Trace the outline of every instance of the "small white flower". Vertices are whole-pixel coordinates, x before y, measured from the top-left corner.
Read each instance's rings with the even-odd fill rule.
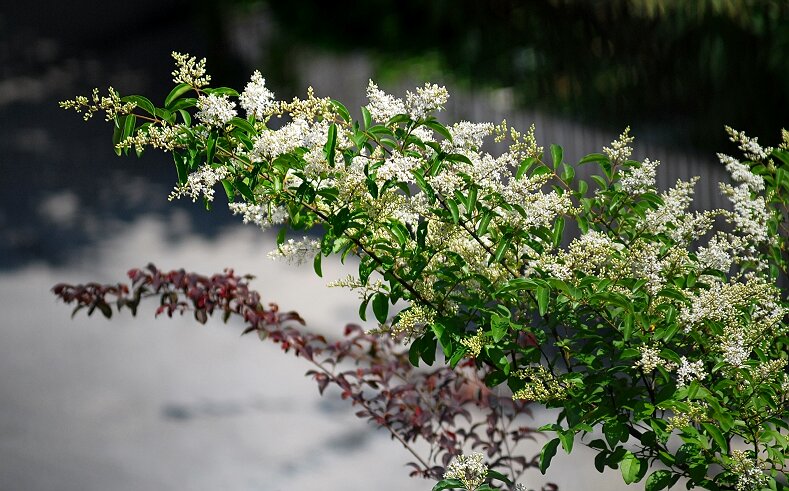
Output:
[[[628,159],[631,155],[633,150],[629,145],[634,141],[634,137],[629,135],[630,129],[631,128],[627,127],[625,129],[618,139],[612,142],[610,147],[603,147],[603,153],[607,155],[610,160],[615,163],[619,163]]]
[[[678,387],[683,387],[693,380],[702,380],[706,377],[706,373],[704,369],[703,363],[700,359],[694,362],[690,362],[683,356],[680,361],[681,362],[677,370],[677,383]]]
[[[406,108],[408,112],[413,119],[421,119],[425,118],[435,111],[440,111],[449,99],[449,93],[445,87],[434,84],[427,83],[422,87],[416,88],[416,94],[409,91],[406,94]]]
[[[296,265],[301,265],[320,251],[320,241],[304,237],[298,241],[291,239],[282,244],[275,250],[270,252],[268,255],[271,259],[285,259],[288,263]]]
[[[633,195],[642,194],[650,191],[654,191],[655,187],[656,174],[657,168],[660,163],[659,161],[652,161],[645,159],[640,167],[631,167],[628,171],[620,180],[623,191]]]
[[[234,215],[241,214],[243,223],[253,223],[259,226],[262,230],[266,230],[273,225],[284,223],[288,217],[288,213],[286,209],[282,207],[273,205],[269,203],[255,204],[240,202],[228,203],[228,206]]]
[[[369,102],[367,108],[373,120],[379,122],[386,122],[394,116],[398,114],[402,114],[406,113],[405,103],[401,100],[380,90],[374,82],[370,79],[367,89],[367,95]]]
[[[217,127],[221,127],[237,115],[235,108],[235,103],[231,101],[227,95],[221,94],[210,94],[206,96],[200,96],[197,102],[197,106],[199,110],[196,117],[207,125]]]
[[[246,86],[239,98],[239,102],[242,108],[246,111],[248,115],[253,115],[257,120],[262,120],[272,112],[277,106],[275,99],[274,93],[265,86],[265,80],[259,71],[255,71],[252,76],[250,81]]]
[[[207,201],[213,201],[215,192],[214,189],[215,184],[229,175],[228,169],[224,167],[213,168],[207,165],[205,165],[198,170],[192,173],[187,178],[187,182],[182,185],[176,186],[167,199],[170,200],[187,196],[191,197],[194,203],[202,194]]]
[[[719,153],[717,155],[721,163],[723,163],[727,171],[735,182],[745,184],[752,192],[758,192],[764,190],[764,181],[762,177],[752,173],[749,167],[736,159],[727,155]]]
[[[449,465],[444,475],[444,479],[456,479],[462,482],[467,491],[473,491],[483,483],[488,473],[488,468],[483,462],[483,453],[474,453],[469,456],[459,455]]]

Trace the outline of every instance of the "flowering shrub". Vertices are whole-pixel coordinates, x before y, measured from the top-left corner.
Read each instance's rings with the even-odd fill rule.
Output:
[[[557,422],[544,428],[557,434],[542,450],[539,467],[545,471],[559,446],[571,453],[577,438],[597,451],[596,468],[618,468],[627,484],[645,479],[648,490],[665,489],[684,477],[688,485],[712,489],[785,489],[789,376],[787,372],[786,300],[776,283],[786,272],[789,177],[789,132],[778,148],[763,148],[756,139],[726,128],[745,159],[719,155],[734,184],[721,184],[721,192],[731,200],[731,209],[691,211],[694,179],[659,193],[655,185],[656,161],[631,161],[633,139],[627,130],[609,146],[572,164],[564,161],[562,147],[552,144],[547,159],[531,128],[524,133],[502,124],[459,122],[446,127],[434,117],[450,96],[444,88],[426,83],[400,100],[370,82],[358,122],[341,103],[308,92],[306,98],[278,102],[257,71],[241,94],[230,88],[210,88],[204,62],[176,54],[175,87],[160,108],[142,96],[95,95],[61,103],[89,116],[101,110],[115,126],[114,144],[118,154],[150,147],[172,152],[179,180],[171,198],[186,196],[212,204],[215,184],[222,182],[234,212],[263,228],[281,224],[275,256],[298,262],[311,259],[320,276],[322,257],[355,255],[359,260],[358,273],[336,283],[359,291],[362,319],[370,306],[382,333],[408,340],[410,362],[433,364],[438,352],[451,368],[472,361],[487,370],[486,385],[507,384],[516,400],[532,400],[560,410]],[[322,227],[321,239],[287,239],[287,232]],[[495,156],[485,148],[486,138],[508,146]],[[471,487],[449,476],[436,487]],[[577,169],[588,166],[596,169],[587,182]],[[404,311],[390,311],[399,300],[408,304]]]

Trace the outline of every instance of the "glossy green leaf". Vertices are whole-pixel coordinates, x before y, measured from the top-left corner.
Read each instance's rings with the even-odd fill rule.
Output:
[[[361,111],[363,119],[363,128],[364,130],[368,130],[372,125],[372,120],[371,115],[368,109],[365,106],[361,106]]]
[[[643,462],[634,455],[631,451],[627,451],[622,459],[619,463],[621,473],[626,484],[630,484],[639,480],[639,475],[641,474]]]
[[[550,146],[553,168],[557,170],[562,163],[563,161],[563,150],[561,146],[555,144],[551,144]]]
[[[558,438],[560,439],[562,447],[567,454],[570,454],[573,448],[575,433],[572,431],[568,430],[566,431],[562,431],[558,433]]]
[[[674,479],[670,471],[661,469],[650,474],[645,483],[645,491],[659,491],[665,489],[674,484],[677,479]]]
[[[332,99],[331,102],[337,112],[344,121],[350,123],[351,121],[351,117],[349,112],[345,106],[338,100]]]
[[[324,147],[324,152],[330,167],[332,167],[335,165],[335,157],[337,137],[337,131],[336,124],[332,123],[329,127],[327,141]]]
[[[434,485],[431,491],[441,491],[451,489],[465,489],[465,487],[460,480],[454,479],[443,479]]]
[[[388,317],[389,303],[388,297],[384,294],[379,292],[374,295],[372,300],[373,310],[375,316],[378,321],[383,324],[387,321]]]
[[[715,425],[711,423],[701,423],[701,425],[704,429],[706,433],[710,436],[720,449],[722,454],[726,454],[729,452],[729,448],[728,443],[719,428]]]
[[[321,252],[318,252],[315,256],[313,263],[314,270],[316,274],[318,277],[322,277],[322,258],[323,256]]]
[[[455,224],[459,223],[459,215],[460,217],[459,209],[456,203],[451,199],[447,199],[445,203],[446,203],[447,207],[451,214],[452,220]]]
[[[565,218],[560,216],[555,220],[553,229],[552,234],[553,247],[559,247],[562,241],[565,224]]]
[[[135,103],[138,108],[142,110],[151,115],[155,115],[155,107],[151,101],[145,97],[137,95],[132,95],[121,98],[121,102],[131,102]]]
[[[543,317],[548,311],[549,302],[550,298],[550,289],[542,286],[537,288],[536,293],[537,300],[539,313]]]
[[[431,129],[440,135],[447,140],[451,142],[452,138],[450,132],[442,125],[438,122],[434,120],[430,120],[423,123],[423,125]]]
[[[545,445],[542,449],[540,453],[539,464],[539,471],[544,475],[552,460],[556,453],[558,445],[560,444],[560,438],[554,438]]]
[[[165,99],[164,104],[165,108],[170,108],[173,102],[184,94],[193,89],[191,86],[185,83],[182,83],[175,86],[168,95]]]

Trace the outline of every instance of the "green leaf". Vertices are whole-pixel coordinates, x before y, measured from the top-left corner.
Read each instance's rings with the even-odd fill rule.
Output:
[[[330,167],[334,167],[335,159],[336,146],[337,136],[337,131],[336,124],[332,123],[329,128],[327,141],[324,147],[324,152]]]
[[[477,202],[478,191],[476,187],[472,187],[469,191],[469,193],[467,197],[464,205],[468,214],[471,214],[474,210],[476,206]]]
[[[229,124],[241,129],[247,133],[251,135],[256,135],[257,133],[253,125],[246,120],[238,117],[233,117],[229,122]]]
[[[451,142],[452,138],[450,132],[442,125],[438,122],[434,120],[424,121],[423,125],[433,130],[442,136],[447,140]]]
[[[563,233],[565,224],[564,218],[560,216],[555,221],[552,233],[553,245],[555,247],[559,247],[560,244],[563,237]]]
[[[459,209],[456,203],[451,199],[447,199],[445,203],[451,214],[453,222],[457,225],[459,222]]]
[[[502,473],[498,472],[494,470],[488,470],[487,477],[489,478],[498,480],[505,483],[505,484],[512,485],[513,483],[507,476]],[[480,489],[482,488],[478,488],[478,490]]]
[[[622,459],[619,463],[621,473],[626,484],[630,484],[639,480],[639,475],[641,472],[643,463],[631,451],[627,451]]]
[[[556,455],[557,448],[560,443],[560,438],[554,438],[545,445],[540,452],[539,467],[540,472],[544,475],[549,466],[552,459]]]
[[[721,454],[727,454],[729,450],[728,444],[726,439],[723,435],[718,427],[713,424],[709,423],[701,423],[702,426],[707,434],[712,437],[712,438],[721,450]]]
[[[178,109],[178,112],[183,120],[184,124],[188,127],[192,125],[192,119],[190,113],[183,109]]]
[[[579,180],[578,183],[578,194],[583,197],[586,193],[588,189],[588,185],[586,181],[584,180]]]
[[[517,170],[516,175],[516,180],[518,180],[533,166],[537,159],[533,157],[530,157],[523,160],[520,164]]]
[[[511,239],[507,238],[505,239],[501,239],[494,253],[493,262],[500,262],[504,256],[506,251],[509,246]]]
[[[573,448],[575,433],[572,431],[568,430],[566,431],[562,431],[558,433],[558,438],[560,439],[562,446],[564,450],[567,454],[571,453]]]
[[[563,172],[562,173],[562,178],[567,184],[571,183],[575,176],[575,169],[570,165],[564,162],[562,165]]]
[[[361,111],[363,119],[363,129],[366,130],[370,128],[372,124],[372,120],[371,115],[368,109],[364,106],[361,106]]]
[[[550,289],[545,287],[541,286],[537,288],[536,293],[538,305],[539,315],[543,316],[547,313],[548,309],[549,302],[550,296]]]
[[[487,357],[493,364],[497,368],[503,372],[508,375],[511,370],[511,366],[508,360],[506,355],[500,348],[493,346],[485,346],[485,352]]]
[[[165,99],[164,103],[165,107],[169,109],[172,103],[181,96],[193,88],[190,85],[185,83],[182,83],[175,86]]]
[[[612,450],[617,446],[620,441],[626,441],[627,431],[625,426],[618,421],[613,419],[605,422],[603,426],[603,433],[609,446]]]
[[[673,477],[671,472],[667,470],[656,470],[647,479],[645,485],[645,491],[659,491],[673,485],[672,481],[676,481]]]
[[[482,236],[486,234],[488,226],[494,214],[490,211],[486,211],[488,212],[483,213],[480,219],[479,223],[477,227],[477,235]]]
[[[372,301],[374,314],[377,320],[382,324],[386,323],[388,316],[389,303],[388,298],[385,294],[381,293],[376,293],[373,297]]]
[[[465,487],[460,480],[454,479],[444,479],[435,484],[431,491],[440,491],[450,489],[465,489]]]
[[[579,164],[596,163],[594,162],[600,163],[609,159],[603,154],[599,153],[593,153],[587,155],[580,159]]]
[[[332,99],[331,102],[337,112],[343,119],[345,121],[349,123],[351,122],[350,114],[346,107],[339,101]]]
[[[121,137],[121,141],[125,140],[130,136],[131,136],[134,131],[136,124],[136,115],[128,115],[125,119],[123,131]]]
[[[135,95],[132,95],[121,98],[121,102],[135,102],[136,106],[151,115],[155,115],[155,107],[152,102],[148,99],[142,96]]]
[[[563,161],[563,150],[561,146],[553,144],[551,144],[550,147],[553,165],[554,169],[558,169]]]
[[[510,320],[504,317],[497,315],[493,315],[491,318],[491,336],[495,343],[499,341],[509,332],[510,324]]]
[[[239,93],[235,89],[228,87],[218,87],[214,88],[207,88],[202,90],[208,94],[212,94],[225,95],[233,97],[238,97]]]
[[[117,146],[123,138],[121,138],[125,125],[125,121],[128,116],[124,116],[118,117],[117,115],[114,119],[115,124],[114,125],[112,140],[113,147],[116,154],[119,157],[122,153],[122,149]]]
[[[317,276],[322,277],[322,269],[321,265],[322,261],[322,253],[318,252],[315,257],[313,263],[314,270],[317,275]]]

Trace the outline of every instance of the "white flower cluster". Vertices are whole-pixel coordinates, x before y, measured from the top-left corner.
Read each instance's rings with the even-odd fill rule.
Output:
[[[620,180],[623,191],[632,195],[643,194],[648,192],[655,191],[657,168],[661,161],[652,161],[646,158],[641,165],[637,167],[630,167]]]
[[[187,54],[183,54],[176,52],[172,52],[172,56],[176,63],[176,70],[172,71],[173,82],[177,84],[184,83],[196,88],[200,88],[208,85],[211,79],[210,75],[206,75],[206,59],[204,58],[196,62],[196,58]]]
[[[485,337],[481,328],[479,328],[476,333],[472,336],[461,339],[460,343],[468,348],[466,356],[473,358],[478,357],[481,352],[483,345],[485,341]]]
[[[763,197],[759,196],[752,198],[750,189],[747,184],[741,184],[736,187],[724,183],[720,183],[721,192],[730,199],[734,208],[734,213],[729,217],[739,231],[750,239],[758,244],[766,242],[770,239],[767,225],[770,215]]]
[[[301,240],[297,241],[290,239],[286,242],[282,244],[275,250],[269,252],[268,256],[272,259],[283,259],[291,264],[300,265],[313,257],[320,252],[320,242],[314,239],[311,239],[305,236]]]
[[[573,279],[575,270],[584,274],[596,274],[602,276],[607,276],[607,268],[611,261],[612,256],[623,249],[622,244],[615,243],[611,238],[601,232],[591,230],[579,237],[573,240],[566,250],[561,250],[556,253],[548,252],[542,255],[535,260],[530,262],[527,274],[532,274],[536,268],[565,281]]]
[[[254,203],[238,202],[234,202],[227,205],[234,215],[242,214],[243,224],[252,223],[258,225],[262,230],[266,230],[274,225],[285,223],[289,215],[287,210],[283,207],[264,202]]]
[[[387,181],[392,179],[399,182],[410,183],[414,183],[413,170],[417,169],[422,163],[420,160],[412,156],[407,156],[395,154],[388,158],[377,168],[376,173],[377,180],[381,182]]]
[[[633,365],[641,368],[645,373],[649,373],[659,367],[661,367],[670,372],[676,370],[677,380],[677,387],[684,387],[690,382],[694,380],[703,380],[707,375],[704,366],[703,361],[699,360],[691,363],[684,355],[680,359],[680,364],[665,359],[660,356],[660,352],[656,346],[643,345],[639,347],[641,354],[641,358]]]
[[[444,479],[457,479],[462,483],[467,491],[473,491],[483,483],[488,473],[488,468],[483,462],[484,457],[482,453],[474,453],[469,456],[461,455],[457,456],[449,465],[444,475]]]
[[[738,450],[732,450],[731,455],[731,463],[729,469],[737,478],[735,486],[736,491],[758,491],[768,484],[768,478],[763,471],[757,460],[750,456],[750,452]]]
[[[603,153],[609,158],[612,163],[621,163],[628,159],[632,154],[633,149],[629,145],[634,141],[634,137],[630,136],[630,128],[626,127],[624,131],[619,135],[618,139],[611,142],[611,147],[603,147]]]
[[[380,90],[374,82],[370,79],[367,89],[367,97],[369,102],[367,108],[373,120],[380,122],[386,122],[394,116],[398,114],[403,114],[407,113],[405,103],[401,100]]]
[[[670,432],[674,430],[681,430],[693,423],[700,423],[708,420],[707,414],[709,407],[707,403],[691,401],[687,403],[688,407],[688,410],[684,412],[676,412],[669,420],[665,431]]]
[[[449,98],[449,93],[445,87],[434,84],[427,83],[422,87],[417,87],[415,93],[408,91],[406,93],[406,109],[411,118],[416,120],[425,118],[433,112],[442,110]]]
[[[240,105],[248,114],[253,116],[258,120],[263,120],[274,112],[278,106],[274,93],[265,86],[265,80],[260,72],[256,70],[253,74],[250,81],[240,95],[239,100]]]
[[[707,375],[705,371],[703,362],[700,360],[693,362],[689,362],[686,357],[682,356],[680,360],[680,364],[677,368],[677,383],[678,387],[683,387],[694,380],[703,380]]]
[[[207,201],[213,201],[215,192],[214,187],[216,183],[229,176],[229,172],[227,168],[222,166],[214,168],[208,165],[204,165],[198,170],[190,174],[187,178],[187,182],[182,185],[177,185],[168,197],[170,201],[186,196],[191,197],[194,203],[202,194]]]
[[[86,121],[93,117],[96,112],[103,111],[105,114],[105,121],[111,121],[115,117],[121,115],[130,114],[137,105],[133,102],[122,102],[117,92],[110,86],[108,89],[108,96],[100,96],[98,88],[94,88],[90,99],[84,96],[78,96],[71,100],[67,100],[59,102],[60,107],[66,109],[72,109],[83,114],[83,119]]]
[[[747,158],[756,161],[760,161],[766,159],[772,151],[772,148],[763,148],[758,142],[758,138],[752,138],[728,126],[725,126],[725,130],[729,135],[731,141],[739,144],[739,147],[743,152]]]
[[[724,164],[727,171],[730,175],[733,181],[743,184],[752,192],[759,192],[764,190],[764,181],[762,177],[751,172],[750,168],[736,159],[727,155],[719,153],[717,155],[721,163]]]
[[[663,204],[655,210],[649,210],[646,214],[644,222],[645,228],[654,233],[664,233],[676,228],[676,225],[681,222],[686,215],[688,208],[692,202],[693,189],[699,178],[695,177],[688,181],[684,181],[678,180],[675,186],[667,191],[661,194]]]
[[[269,160],[290,152],[299,147],[305,147],[315,152],[322,152],[322,148],[326,143],[328,136],[329,123],[325,121],[311,122],[302,118],[297,118],[277,130],[262,130],[254,142],[252,154],[254,158],[261,160]]]
[[[514,400],[521,400],[534,401],[543,403],[554,400],[561,400],[567,397],[567,388],[561,385],[554,375],[545,367],[541,365],[531,366],[520,370],[514,375],[526,382],[525,386],[515,392],[512,396]]]
[[[222,127],[238,114],[235,108],[235,102],[231,101],[227,95],[223,94],[211,94],[204,96],[200,96],[197,101],[197,106],[199,110],[196,114],[197,118],[209,126],[218,127]]]
[[[776,288],[755,277],[748,277],[746,282],[713,283],[709,289],[687,294],[691,304],[680,307],[679,321],[684,323],[686,332],[703,327],[705,321],[718,322],[724,326],[718,344],[723,357],[731,366],[742,367],[749,357],[754,347],[765,339],[764,334],[771,331],[778,325],[786,312],[778,300],[779,294]],[[744,309],[750,309],[750,315],[743,316]]]
[[[640,360],[635,363],[635,366],[641,367],[644,372],[649,373],[662,366],[668,370],[671,370],[667,366],[667,361],[665,360],[659,355],[660,351],[656,346],[643,345],[638,348],[641,354]]]
[[[446,140],[441,143],[444,150],[460,150],[477,151],[482,147],[484,139],[488,136],[492,134],[494,126],[492,123],[474,123],[466,121],[461,121],[448,128],[452,139],[451,143]]]
[[[368,104],[366,107],[374,121],[381,122],[386,122],[397,114],[407,114],[413,119],[422,119],[436,111],[440,111],[448,100],[449,94],[445,87],[434,84],[427,83],[422,87],[417,87],[415,92],[407,91],[405,101],[380,90],[374,82],[370,79],[367,89]],[[424,142],[430,133],[422,133],[418,135]]]
[[[398,314],[395,322],[391,327],[393,333],[397,335],[405,334],[408,338],[422,331],[427,326],[431,325],[435,321],[436,312],[429,308],[417,304],[413,304],[408,308],[402,311]]]

